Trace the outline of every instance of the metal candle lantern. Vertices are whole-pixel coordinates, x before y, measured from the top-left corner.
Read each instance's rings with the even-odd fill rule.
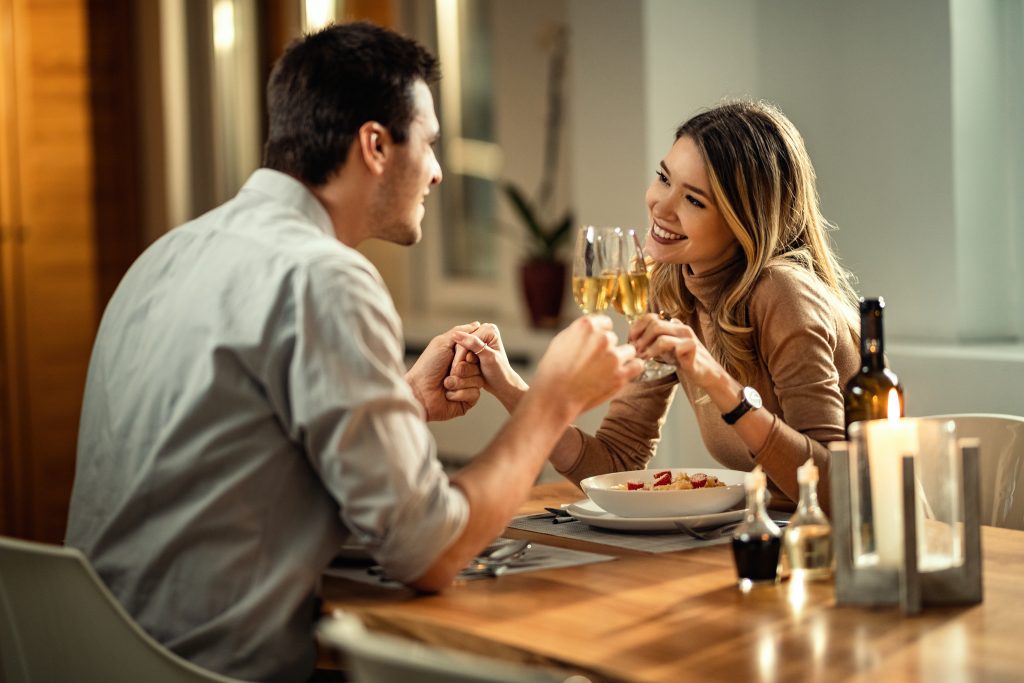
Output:
[[[980,509],[979,450],[977,439],[956,440],[954,422],[924,418],[865,421],[850,425],[850,441],[830,444],[832,455],[831,473],[832,511],[836,566],[836,603],[869,606],[899,604],[904,614],[918,613],[923,606],[976,604],[982,600],[981,556],[979,514]]]

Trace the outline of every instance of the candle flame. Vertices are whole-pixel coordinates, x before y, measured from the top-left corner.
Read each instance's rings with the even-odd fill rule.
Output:
[[[899,397],[897,390],[894,388],[890,388],[888,395],[888,418],[891,423],[897,422],[901,415],[901,411]]]

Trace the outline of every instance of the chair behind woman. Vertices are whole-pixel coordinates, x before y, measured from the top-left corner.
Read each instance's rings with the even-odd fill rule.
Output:
[[[948,414],[928,417],[955,421],[957,438],[978,438],[980,442],[981,523],[992,526],[1024,530],[1024,417],[1010,415],[988,414]]]

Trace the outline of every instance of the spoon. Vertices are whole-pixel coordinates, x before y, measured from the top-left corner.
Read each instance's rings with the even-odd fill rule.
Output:
[[[486,548],[460,572],[459,576],[465,578],[484,575],[493,576],[498,576],[505,572],[511,564],[522,557],[532,546],[530,542],[523,540],[510,540],[503,543],[496,543]],[[383,581],[392,581],[378,564],[368,568],[367,572]]]
[[[524,540],[515,540],[508,542],[490,546],[477,556],[471,566],[483,564],[499,564],[511,562],[521,557],[531,548],[531,543]]]
[[[506,543],[488,548],[464,569],[460,573],[460,577],[465,578],[483,575],[494,576],[500,576],[516,561],[522,557],[532,546],[528,541],[519,540]]]

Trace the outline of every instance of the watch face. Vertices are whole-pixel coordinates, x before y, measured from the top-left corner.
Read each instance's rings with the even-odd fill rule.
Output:
[[[752,387],[748,386],[743,388],[743,397],[750,405],[754,409],[758,409],[762,407],[763,402],[758,392]]]

